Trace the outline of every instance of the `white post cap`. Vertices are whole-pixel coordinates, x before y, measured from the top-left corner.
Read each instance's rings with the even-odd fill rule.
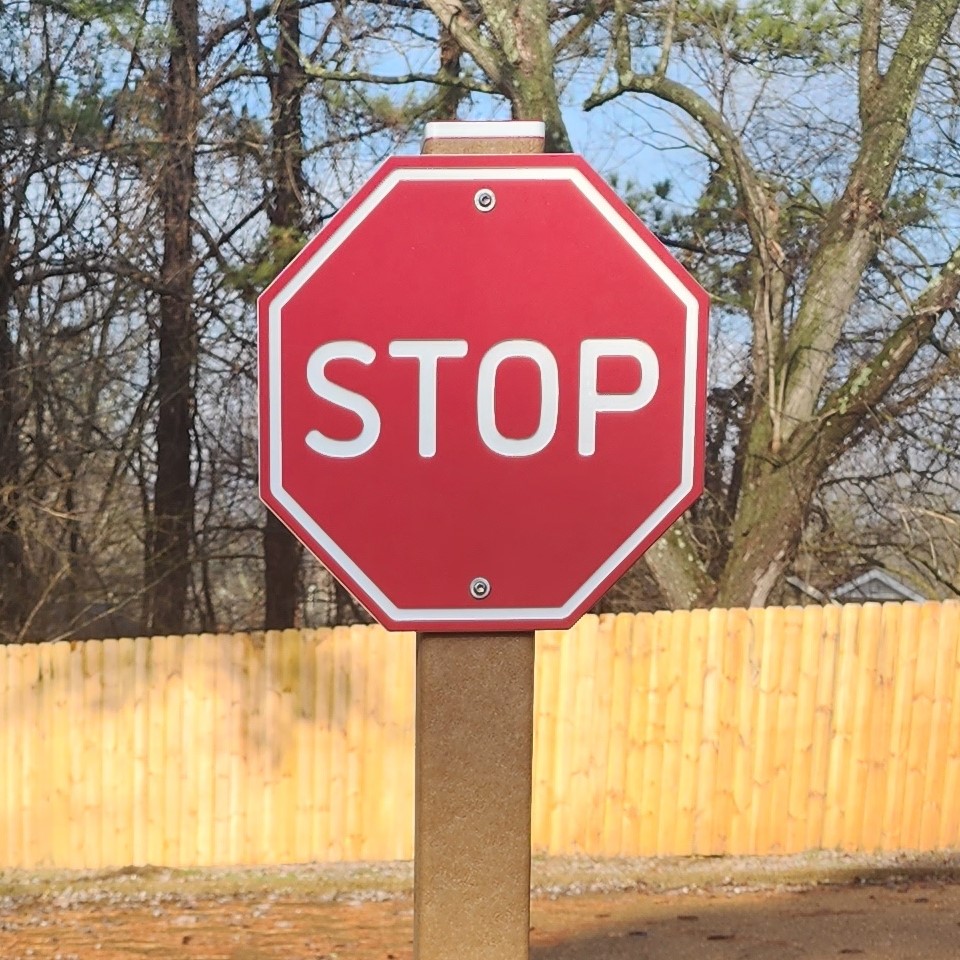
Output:
[[[492,139],[545,139],[545,124],[541,121],[439,121],[426,123],[424,142],[432,140],[463,139],[485,140]]]

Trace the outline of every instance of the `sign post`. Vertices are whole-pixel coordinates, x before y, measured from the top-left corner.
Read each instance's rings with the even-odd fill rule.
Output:
[[[527,960],[529,947],[534,666],[534,632],[417,634],[414,904],[414,960]],[[542,153],[544,132],[542,123],[510,123],[498,129],[509,136],[457,136],[477,129],[473,124],[428,124],[424,153]]]
[[[526,960],[529,953],[530,806],[532,772],[534,629],[570,627],[697,497],[703,486],[708,296],[595,171],[579,156],[542,154],[543,124],[529,122],[428,124],[422,157],[391,157],[282,272],[258,300],[260,497],[389,630],[417,630],[415,960]]]
[[[414,895],[414,957],[418,960],[521,960],[528,957],[530,894],[534,633],[480,635],[419,634],[417,640],[416,763]]]

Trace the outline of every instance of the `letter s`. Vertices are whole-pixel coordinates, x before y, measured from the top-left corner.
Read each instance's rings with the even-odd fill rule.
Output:
[[[349,458],[359,456],[371,449],[379,438],[381,422],[378,410],[369,399],[330,381],[326,374],[326,365],[333,360],[350,359],[368,365],[375,359],[376,353],[372,347],[359,341],[332,341],[319,347],[311,355],[307,364],[307,380],[311,390],[319,397],[359,416],[362,422],[361,430],[355,438],[348,440],[333,439],[315,429],[308,432],[306,442],[311,449],[322,455],[335,458]]]

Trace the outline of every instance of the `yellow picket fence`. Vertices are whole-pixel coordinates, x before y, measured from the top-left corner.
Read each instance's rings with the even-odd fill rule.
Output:
[[[584,618],[573,631],[540,633],[537,648],[533,822],[535,852],[610,856],[787,852],[819,848],[852,850],[940,849],[960,846],[960,602],[701,611]],[[370,626],[299,632],[113,640],[0,647],[0,867],[106,867],[133,864],[196,865],[408,858],[412,857],[414,638]]]

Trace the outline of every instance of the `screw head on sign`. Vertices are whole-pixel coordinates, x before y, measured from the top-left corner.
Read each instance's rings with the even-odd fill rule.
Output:
[[[479,600],[487,599],[491,589],[489,581],[482,577],[477,577],[472,580],[469,587],[470,593],[473,598]]]
[[[490,212],[494,207],[496,203],[496,198],[494,192],[488,188],[482,188],[476,192],[474,199],[475,205],[480,212]]]

